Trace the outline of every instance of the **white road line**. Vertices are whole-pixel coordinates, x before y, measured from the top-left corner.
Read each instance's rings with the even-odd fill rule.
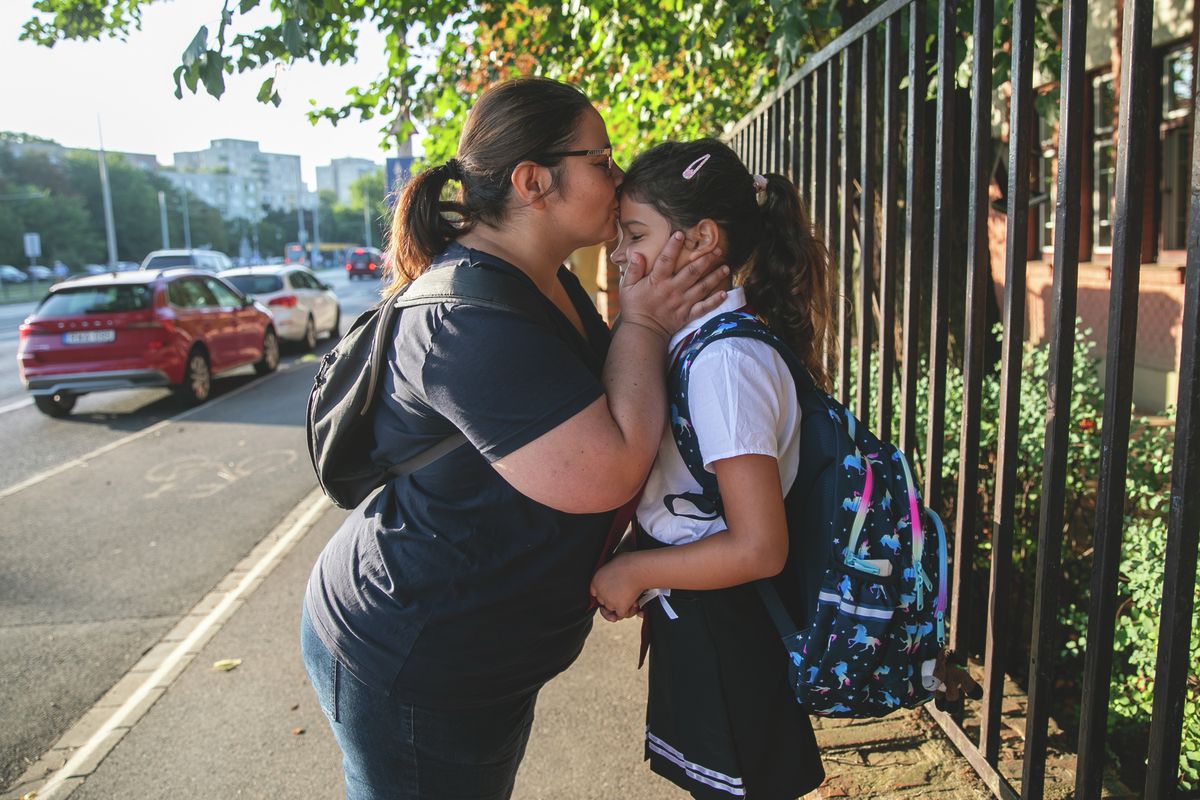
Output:
[[[180,662],[194,657],[198,653],[188,653],[196,644],[214,628],[224,624],[226,613],[234,603],[253,592],[257,579],[268,574],[291,548],[330,506],[319,487],[308,495],[279,526],[283,527],[299,511],[299,517],[281,534],[275,543],[245,574],[235,588],[228,592],[187,637],[178,643],[165,659],[99,727],[84,744],[74,751],[70,759],[39,788],[35,789],[38,800],[50,800],[69,778],[78,777],[75,772],[100,749],[113,731],[137,721],[128,719],[143,701]],[[278,531],[278,526],[265,540],[272,538]],[[77,787],[72,785],[62,797]],[[115,746],[116,742],[109,742],[110,748]]]
[[[13,411],[32,405],[33,402],[31,398],[27,397],[23,399],[0,407],[0,414],[7,413]]]
[[[270,374],[259,378],[228,393],[154,424],[142,430],[98,448],[84,455],[37,474],[21,482],[0,491],[0,501],[73,468],[86,465],[86,463],[102,455],[153,433],[173,423],[210,408],[255,386],[261,386],[263,382],[278,375],[285,374],[308,362],[302,360],[293,363]]]

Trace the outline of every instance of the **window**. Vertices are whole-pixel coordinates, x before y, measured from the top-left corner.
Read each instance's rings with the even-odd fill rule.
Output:
[[[1163,104],[1162,115],[1164,119],[1186,117],[1191,109],[1191,97],[1193,78],[1193,53],[1188,45],[1169,51],[1164,58],[1163,83]]]
[[[1038,155],[1036,163],[1036,181],[1030,203],[1036,209],[1037,229],[1036,233],[1039,250],[1044,252],[1053,250],[1053,229],[1055,220],[1056,174],[1056,143],[1054,127],[1049,120],[1042,118],[1038,120]]]
[[[196,279],[192,278],[186,278],[171,282],[168,291],[168,298],[172,305],[182,308],[208,308],[217,306],[216,298],[211,294],[207,288]]]
[[[269,294],[283,289],[282,280],[277,276],[266,274],[251,274],[247,275],[236,275],[225,278],[244,294],[253,295]]]
[[[1163,98],[1161,135],[1162,139],[1162,207],[1161,225],[1162,245],[1163,250],[1184,250],[1187,245],[1187,219],[1189,202],[1191,137],[1189,127],[1191,107],[1191,91],[1194,70],[1192,49],[1186,45],[1167,52],[1164,57],[1162,82]]]
[[[1093,88],[1093,148],[1094,152],[1093,173],[1093,234],[1094,250],[1101,252],[1112,252],[1112,225],[1115,204],[1116,152],[1115,134],[1116,126],[1116,101],[1113,78],[1109,73],[1097,78]]]
[[[100,287],[82,287],[75,289],[61,289],[50,294],[39,307],[39,313],[45,316],[66,317],[94,314],[106,314],[145,310],[151,307],[153,296],[152,286],[144,284],[118,284]]]
[[[240,307],[242,304],[242,299],[228,286],[219,280],[211,278],[205,278],[204,281],[220,306],[225,307]]]

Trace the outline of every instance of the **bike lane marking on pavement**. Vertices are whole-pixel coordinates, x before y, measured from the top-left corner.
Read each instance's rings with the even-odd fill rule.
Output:
[[[241,570],[240,564],[211,592],[197,604],[196,608],[212,607],[186,636],[170,648],[170,652],[159,662],[156,652],[172,638],[170,633],[143,657],[143,661],[152,659],[159,664],[131,693],[128,698],[94,729],[84,743],[72,752],[64,765],[58,769],[40,786],[27,787],[39,800],[64,799],[82,784],[80,780],[93,772],[124,736],[151,708],[158,698],[146,702],[157,689],[163,692],[182,674],[184,668],[198,655],[204,644],[224,625],[240,602],[246,599],[294,546],[332,506],[318,487],[303,500],[260,543],[254,551],[264,550],[255,558],[255,552],[241,563],[253,561],[232,589],[223,592],[220,588]],[[82,719],[87,719],[103,702],[103,697]],[[59,741],[73,737],[73,729],[67,731]],[[140,672],[139,665],[135,665],[128,673]],[[46,755],[60,749],[56,743]]]
[[[188,409],[176,415],[160,421],[148,427],[42,472],[12,486],[0,490],[0,501],[75,467],[84,466],[88,462],[104,454],[151,434],[201,411],[211,408],[256,386],[261,386],[266,381],[276,376],[288,373],[312,362],[309,360],[300,359],[270,374],[259,378],[218,397]],[[0,407],[0,413],[13,410],[20,406]],[[32,399],[24,404],[32,404]]]

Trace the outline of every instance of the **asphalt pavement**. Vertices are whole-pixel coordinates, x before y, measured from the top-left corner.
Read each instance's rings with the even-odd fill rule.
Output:
[[[299,654],[297,633],[302,593],[314,558],[347,512],[330,509],[208,643],[147,713],[85,779],[72,785],[71,800],[108,800],[112,798],[336,798],[342,795],[339,753],[306,678]],[[599,620],[578,663],[542,690],[527,756],[518,775],[516,800],[612,800],[616,798],[667,800],[686,796],[650,772],[641,760],[642,708],[645,675],[634,668],[639,631],[636,621],[609,624]],[[213,664],[235,658],[241,664],[229,671],[214,669]]]

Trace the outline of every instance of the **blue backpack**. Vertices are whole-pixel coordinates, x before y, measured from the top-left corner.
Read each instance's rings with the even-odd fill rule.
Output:
[[[718,315],[704,324],[681,348],[668,377],[671,424],[677,449],[702,492],[667,496],[664,501],[673,514],[701,519],[724,516],[716,477],[705,469],[689,414],[688,388],[691,365],[708,344],[729,337],[754,338],[773,346],[785,360],[794,379],[802,415],[799,472],[785,499],[789,533],[789,556],[784,570],[777,577],[755,583],[788,653],[790,681],[798,701],[812,713],[832,717],[874,717],[928,702],[934,695],[933,663],[944,648],[947,601],[946,535],[940,517],[922,504],[904,453],[868,432],[846,408],[814,385],[808,373],[788,347],[753,314],[738,310]]]

